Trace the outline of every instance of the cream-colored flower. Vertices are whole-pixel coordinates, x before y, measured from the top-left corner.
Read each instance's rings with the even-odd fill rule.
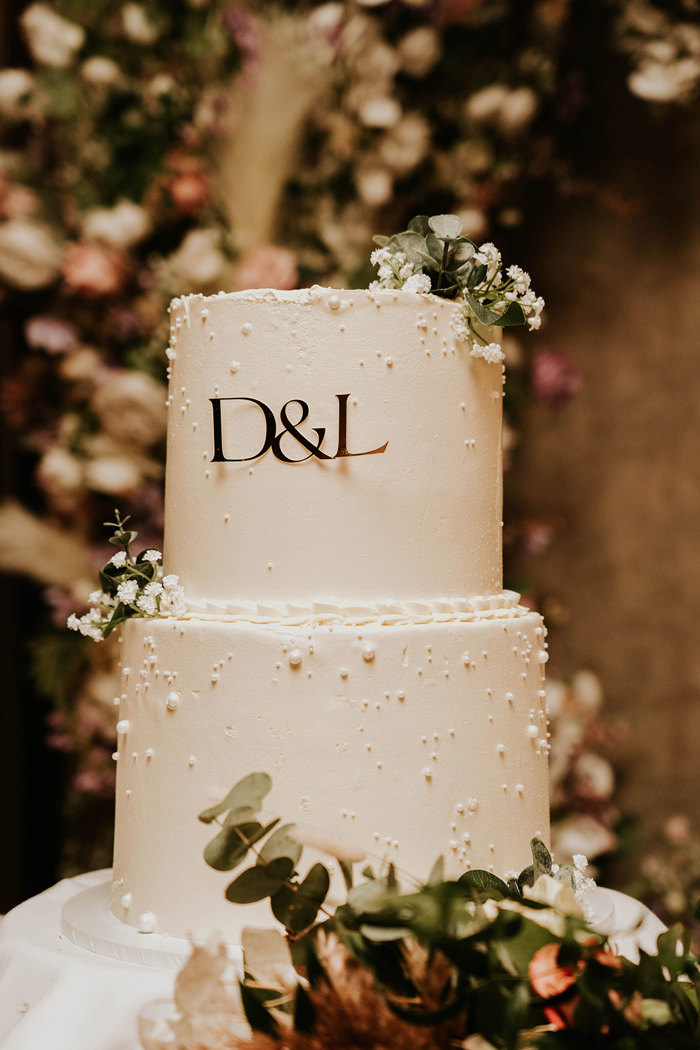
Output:
[[[144,208],[132,201],[123,199],[111,208],[94,209],[86,213],[83,219],[83,236],[89,240],[95,240],[114,248],[127,249],[142,240],[149,231],[150,225],[149,215]]]
[[[439,34],[430,26],[425,25],[415,28],[402,37],[398,45],[398,55],[402,71],[412,77],[421,78],[427,75],[434,67],[441,57],[442,49]]]
[[[13,286],[26,290],[33,290],[41,288],[53,282],[59,276],[63,254],[63,250],[56,241],[50,228],[42,224],[18,220],[0,224],[0,278]]]
[[[122,9],[122,27],[125,34],[132,42],[146,46],[154,43],[160,35],[160,29],[148,17],[145,9],[142,5],[130,2],[125,4]]]
[[[500,131],[505,135],[516,135],[521,133],[530,125],[536,114],[539,103],[538,97],[532,89],[525,85],[508,92],[501,105],[497,117],[497,124]]]
[[[104,432],[115,441],[128,446],[149,447],[165,436],[167,413],[165,405],[166,390],[163,385],[144,373],[132,370],[114,370],[98,387],[92,397],[91,407],[99,419]]]
[[[696,57],[685,57],[669,63],[646,61],[628,77],[628,86],[635,95],[648,101],[659,102],[684,101],[695,91],[700,80],[700,63]]]
[[[79,491],[83,483],[83,474],[81,461],[65,449],[59,446],[53,446],[42,456],[37,469],[37,477],[42,489],[54,495],[71,495]]]
[[[601,682],[597,675],[590,671],[582,670],[574,675],[571,682],[571,694],[577,708],[590,717],[598,713],[602,707],[604,696]],[[549,690],[547,686],[547,701],[549,706]]]
[[[103,365],[100,356],[97,351],[89,347],[79,347],[76,351],[61,358],[59,364],[59,371],[62,377],[70,382],[81,383],[94,381]]]
[[[362,164],[355,172],[355,182],[358,194],[364,203],[371,207],[378,207],[388,202],[393,194],[393,176],[387,167],[371,163]]]
[[[491,84],[477,91],[466,100],[465,111],[469,118],[478,122],[489,123],[497,119],[508,93],[507,87],[502,84]]]
[[[39,2],[31,5],[25,10],[20,19],[20,23],[25,34],[28,46],[32,56],[38,64],[54,68],[66,68],[70,66],[76,54],[85,43],[85,31],[81,26],[60,16],[47,4]]]
[[[111,58],[104,56],[93,56],[81,64],[80,69],[81,76],[86,82],[98,87],[108,87],[118,84],[122,79],[122,71],[118,64]]]
[[[34,78],[27,70],[13,68],[0,70],[0,114],[9,119],[20,120],[24,118],[27,112],[29,103],[35,84]]]
[[[578,813],[569,816],[553,824],[551,834],[553,850],[558,857],[570,857],[577,853],[582,853],[592,860],[604,853],[614,850],[617,844],[616,836],[610,829],[588,814]]]
[[[359,119],[366,127],[377,128],[395,128],[401,119],[402,113],[400,104],[396,99],[390,96],[375,95],[366,99],[359,107]]]
[[[399,124],[386,134],[379,146],[379,156],[396,175],[405,175],[414,169],[426,156],[430,147],[430,125],[420,113],[408,113]]]
[[[188,233],[175,253],[168,258],[167,262],[174,285],[180,292],[196,291],[212,287],[220,277],[226,263],[226,259],[220,249],[221,239],[220,231],[213,229],[196,229]]]
[[[138,488],[142,481],[142,473],[139,460],[135,457],[127,454],[119,455],[100,455],[87,462],[85,470],[85,484],[92,490],[110,495],[118,495],[123,496],[133,492]]]

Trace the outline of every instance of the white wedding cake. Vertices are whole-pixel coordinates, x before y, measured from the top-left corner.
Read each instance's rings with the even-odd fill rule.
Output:
[[[164,567],[183,584],[188,610],[179,616],[131,619],[124,628],[118,755],[117,811],[112,910],[121,920],[144,931],[203,937],[217,931],[234,942],[242,925],[269,917],[269,906],[235,906],[224,899],[228,876],[207,866],[202,853],[213,832],[197,818],[249,772],[266,771],[273,780],[264,811],[360,846],[377,869],[382,859],[423,880],[441,854],[451,875],[478,866],[504,874],[529,864],[531,837],[548,833],[547,733],[544,692],[545,632],[540,616],[519,605],[517,594],[502,590],[502,365],[471,356],[452,328],[456,305],[432,295],[400,291],[342,291],[317,287],[288,293],[269,290],[179,298],[172,303]]]

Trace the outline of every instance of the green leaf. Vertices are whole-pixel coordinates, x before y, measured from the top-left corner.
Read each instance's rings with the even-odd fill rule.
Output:
[[[506,310],[498,319],[498,325],[502,327],[515,326],[522,325],[527,321],[522,307],[517,302],[510,302]]]
[[[284,884],[291,875],[294,869],[294,863],[287,857],[279,857],[266,865],[257,864],[253,867],[245,870],[232,882],[228,886],[225,893],[226,899],[234,903],[244,904],[262,900],[276,893]]]
[[[198,819],[204,823],[209,824],[219,815],[229,810],[241,810],[244,819],[253,816],[259,811],[263,799],[268,793],[272,785],[271,779],[267,773],[251,773],[238,782],[231,790],[221,803],[207,809],[198,815]]]
[[[330,884],[330,877],[323,863],[315,863],[301,883],[293,885],[284,885],[271,899],[272,911],[276,918],[292,933],[301,933],[313,924],[326,897]]]
[[[250,847],[260,840],[280,821],[278,817],[275,821],[265,826],[256,821],[224,826],[220,832],[206,846],[204,852],[204,859],[209,866],[217,870],[229,871],[236,867],[245,857]]]
[[[423,237],[426,237],[430,231],[430,221],[428,216],[424,215],[417,215],[408,222],[408,230],[417,233]]]
[[[530,845],[533,859],[533,864],[536,878],[543,874],[552,875],[552,857],[545,843],[540,839],[535,837],[531,841]]]
[[[521,893],[524,886],[533,886],[535,881],[535,870],[533,865],[529,865],[518,875],[517,883]]]
[[[431,232],[426,236],[425,243],[429,255],[434,259],[441,272],[443,269],[443,260],[445,245],[435,234]]]
[[[381,235],[374,235],[372,238],[373,243],[377,244],[380,247],[384,247],[390,242],[391,238],[387,236]]]
[[[394,236],[391,240],[392,245],[396,245],[399,250],[405,253],[408,261],[416,264],[420,263],[420,253],[425,250],[425,239],[418,234],[410,231],[405,231]]]
[[[353,886],[353,877],[352,864],[340,859],[338,862],[345,884],[347,890],[349,891]]]
[[[458,216],[451,214],[443,214],[430,217],[427,222],[435,235],[443,240],[451,240],[460,236],[463,228],[462,220]]]
[[[287,858],[291,861],[293,868],[297,864],[302,852],[302,845],[293,837],[292,833],[295,828],[296,824],[286,824],[277,829],[262,848],[257,861],[258,865],[268,864],[280,858]]]
[[[481,304],[475,297],[465,290],[464,293],[464,301],[468,306],[470,311],[478,321],[487,326],[491,326],[497,323],[500,314],[492,308]]]
[[[309,1032],[313,1030],[316,1019],[316,1012],[311,998],[307,990],[299,983],[296,988],[293,1019],[294,1021],[294,1031]]]
[[[499,900],[509,897],[508,886],[504,881],[492,873],[485,870],[476,869],[464,872],[458,879],[458,884],[467,888],[475,894],[480,901],[491,899]]]
[[[444,870],[444,857],[439,855],[432,868],[427,881],[427,885],[432,886],[439,884],[445,881]]]
[[[279,1031],[277,1023],[271,1013],[252,991],[244,983],[240,982],[241,1001],[247,1021],[252,1029],[263,1033],[273,1038],[277,1037]]]

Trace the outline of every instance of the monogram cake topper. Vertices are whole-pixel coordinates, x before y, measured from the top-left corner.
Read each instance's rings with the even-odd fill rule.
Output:
[[[311,427],[318,440],[314,442],[299,429],[309,417],[309,405],[303,399],[290,399],[281,407],[280,414],[282,429],[278,432],[275,414],[268,405],[258,399],[250,397],[215,397],[209,399],[212,406],[214,452],[211,462],[246,462],[260,458],[271,449],[276,458],[285,463],[301,463],[313,458],[324,461],[342,458],[381,454],[387,449],[388,441],[379,447],[361,452],[353,452],[348,449],[347,426],[347,404],[350,394],[336,394],[338,405],[338,441],[336,451],[331,455],[321,449],[327,432],[325,427]],[[221,404],[225,402],[247,402],[256,406],[262,413],[265,424],[265,437],[261,448],[252,455],[236,457],[225,456],[223,449],[223,425]],[[308,454],[296,459],[287,455],[281,448],[281,442],[285,435],[293,437],[301,447],[307,450]],[[291,419],[288,410],[291,406],[297,406],[300,410],[295,421]]]

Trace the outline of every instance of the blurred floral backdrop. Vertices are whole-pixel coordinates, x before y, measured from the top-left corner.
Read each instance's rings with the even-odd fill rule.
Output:
[[[604,192],[582,174],[580,163],[600,71],[608,68],[629,91],[657,110],[693,111],[700,79],[700,6],[693,0],[341,0],[325,3],[229,3],[224,0],[60,0],[32,3],[20,16],[27,63],[0,71],[0,304],[23,348],[18,368],[2,382],[2,409],[34,477],[33,508],[9,501],[0,510],[0,566],[41,581],[47,614],[29,643],[36,687],[53,705],[46,729],[48,744],[69,756],[71,774],[65,871],[109,864],[113,783],[115,652],[110,642],[95,646],[64,629],[68,614],[83,612],[97,569],[108,557],[102,525],[116,504],[133,518],[144,546],[161,546],[167,303],[177,293],[268,286],[287,288],[313,283],[364,287],[374,275],[368,264],[372,234],[401,230],[413,213],[457,212],[474,241],[493,240],[527,260],[537,240],[537,210],[551,193],[566,197]],[[628,821],[615,803],[616,757],[625,747],[627,727],[604,716],[602,685],[590,671],[568,667],[566,681],[549,677],[555,852],[605,857],[625,845]],[[562,346],[548,346],[546,330],[534,341],[507,338],[506,461],[517,472],[522,406],[534,401],[553,411],[581,392],[581,372]],[[683,914],[700,880],[700,848],[683,818],[675,818],[664,831],[670,851],[641,862],[639,889],[674,917]],[[555,540],[558,522],[521,519],[517,505],[509,507],[506,550],[508,582],[556,618],[533,578],[532,557]],[[611,195],[609,205],[623,212],[631,203]]]

